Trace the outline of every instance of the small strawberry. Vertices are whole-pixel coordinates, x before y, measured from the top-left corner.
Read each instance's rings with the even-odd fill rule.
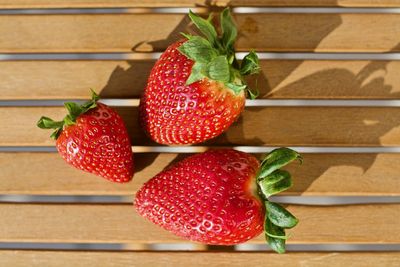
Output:
[[[259,72],[258,57],[254,52],[249,53],[240,64],[235,58],[234,43],[237,35],[237,31],[228,8],[221,13],[221,24],[222,36],[218,37],[217,32],[211,23],[211,17],[206,20],[190,12],[189,17],[206,38],[184,34],[185,39],[170,45],[155,64],[150,74],[146,88],[140,102],[140,122],[146,133],[155,141],[162,144],[194,144],[202,142],[217,136],[226,130],[238,117],[244,108],[246,93],[255,98],[244,81],[244,76]]]
[[[273,151],[260,163],[255,157],[249,154],[230,149],[212,150],[199,154],[191,156],[163,171],[150,180],[138,191],[134,204],[136,209],[141,215],[154,223],[179,236],[194,241],[216,245],[232,245],[244,242],[257,236],[264,230],[268,243],[276,251],[282,254],[285,250],[285,228],[292,228],[297,224],[298,220],[280,205],[269,201],[268,197],[285,190],[292,185],[290,173],[279,169],[292,161],[301,158],[297,152],[287,148],[281,148]]]
[[[123,121],[116,111],[104,104],[96,102],[99,98],[94,91],[91,100],[82,105],[71,102],[63,103],[69,112],[62,121],[55,121],[46,117],[41,117],[37,124],[37,126],[43,129],[56,129],[51,136],[56,142],[56,146],[59,153],[66,162],[79,169],[98,175],[115,182],[127,182],[132,179],[134,171],[133,168],[133,157],[129,137]]]

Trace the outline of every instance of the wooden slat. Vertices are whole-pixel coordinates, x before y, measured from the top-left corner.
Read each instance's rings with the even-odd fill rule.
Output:
[[[0,87],[2,91],[0,99],[87,99],[89,92],[89,88],[92,88],[100,94],[102,98],[126,98],[139,97],[145,85],[154,61],[135,60],[133,61],[0,61]]]
[[[89,88],[93,88],[104,98],[139,98],[146,85],[147,78],[155,60],[124,60],[107,61],[98,60],[68,61],[62,60],[60,61],[0,61],[0,87],[2,91],[0,98],[5,100],[16,99],[87,99],[89,92]],[[258,78],[258,87],[260,91],[260,98],[279,99],[289,98],[294,99],[398,99],[400,95],[400,77],[398,73],[400,66],[400,61],[368,61],[324,60],[261,60],[262,73]],[[250,82],[255,88],[255,78]]]
[[[149,179],[161,171],[171,163],[184,158],[189,155],[170,154],[142,153],[135,154],[136,173],[133,181],[127,184],[120,184],[112,183],[87,173],[75,169],[66,164],[57,153],[24,153],[0,153],[0,194],[51,195],[132,195]],[[294,186],[282,195],[323,196],[400,196],[400,181],[397,176],[400,172],[400,154],[304,154],[304,165],[292,164],[288,169],[292,174],[294,181]]]
[[[260,98],[284,99],[286,98],[301,99],[395,99],[400,97],[400,78],[397,70],[400,69],[400,61],[354,61],[332,60],[265,60],[261,62],[262,73],[258,78],[258,87],[260,91]]]
[[[208,142],[207,144],[217,145],[239,145],[322,146],[393,146],[400,145],[400,109],[385,107],[248,107],[243,113],[239,121],[232,125],[228,131],[219,137]],[[0,146],[51,146],[55,144],[49,137],[51,131],[47,131],[37,128],[35,122],[43,115],[58,119],[62,119],[65,115],[65,107],[0,107],[0,120],[3,124],[0,128]],[[138,124],[137,107],[120,107],[116,109],[124,119],[134,145],[154,145],[144,134]]]
[[[97,205],[63,204],[0,204],[0,241],[9,242],[62,242],[83,243],[87,242],[94,243],[165,243],[186,242],[139,216],[131,205]],[[376,243],[385,244],[395,244],[400,242],[400,225],[398,221],[400,214],[400,204],[379,204],[374,205],[353,205],[318,207],[289,205],[288,209],[300,219],[300,223],[295,228],[290,230],[291,236],[288,242],[294,244],[318,243],[343,244],[347,243],[368,244]],[[264,243],[264,236],[260,236],[248,242],[255,243]]]
[[[179,38],[180,32],[187,31],[189,21],[187,15],[179,14],[77,14],[73,15],[0,15],[0,53],[30,52],[130,52],[134,46],[135,51],[157,51],[165,49],[168,45]],[[237,44],[238,51],[253,49],[260,51],[273,51],[368,52],[399,51],[400,21],[400,14],[294,14],[236,14],[240,35]]]
[[[136,266],[147,267],[181,267],[194,266],[227,267],[258,266],[263,263],[267,263],[270,266],[289,266],[328,267],[355,266],[374,267],[378,266],[393,267],[397,267],[400,260],[400,252],[342,252],[304,253],[292,252],[282,255],[265,252],[237,252],[233,253],[221,252],[107,252],[89,252],[67,251],[12,251],[4,250],[0,252],[0,265],[4,266],[23,267],[27,266],[36,267],[48,266],[57,267],[71,266],[80,267],[94,266],[105,267],[115,267]]]
[[[393,7],[400,6],[400,0],[284,0],[286,1],[278,0],[215,0],[211,1],[199,0],[194,1],[190,0],[165,0],[161,1],[157,0],[76,0],[57,0],[53,1],[45,0],[25,0],[21,1],[5,0],[0,0],[0,7],[3,8],[84,8],[88,7],[93,8],[118,7],[187,7],[210,6],[284,6],[314,6],[333,7],[337,6],[356,7]]]

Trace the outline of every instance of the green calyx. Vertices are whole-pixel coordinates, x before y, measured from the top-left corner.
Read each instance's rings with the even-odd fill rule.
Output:
[[[244,80],[244,76],[255,74],[259,72],[260,70],[258,57],[254,51],[245,56],[241,63],[238,62],[235,56],[234,44],[237,36],[237,29],[233,21],[229,8],[225,8],[220,16],[220,24],[221,32],[220,36],[212,23],[212,14],[206,20],[190,11],[189,16],[191,20],[194,24],[205,37],[191,35],[182,33],[187,40],[177,49],[184,55],[195,62],[190,75],[186,82],[187,85],[191,84],[204,78],[208,78],[222,83],[237,94],[245,90],[251,99],[257,98],[258,94],[251,91]]]
[[[42,116],[37,123],[37,126],[42,129],[55,129],[55,131],[51,134],[51,138],[56,140],[59,136],[65,126],[75,125],[77,117],[85,113],[89,110],[95,108],[97,105],[97,101],[99,100],[99,96],[91,89],[92,95],[92,99],[89,101],[81,105],[79,105],[73,102],[68,102],[64,103],[64,105],[68,111],[69,114],[66,115],[63,120],[59,121],[54,121],[47,117]]]
[[[269,197],[286,190],[292,186],[292,180],[289,172],[279,169],[297,159],[302,163],[302,157],[294,150],[287,148],[278,148],[269,153],[262,161],[260,169],[257,176],[257,183],[260,195],[264,202],[266,211],[264,228],[265,236],[270,247],[275,251],[279,253],[285,253],[285,242],[288,237],[285,233],[285,229],[289,229],[297,225],[298,219],[282,206],[268,200]]]

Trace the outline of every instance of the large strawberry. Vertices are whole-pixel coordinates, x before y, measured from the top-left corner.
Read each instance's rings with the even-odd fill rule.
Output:
[[[98,175],[115,182],[126,182],[132,179],[134,171],[132,150],[127,130],[122,119],[116,111],[106,105],[101,103],[96,103],[99,98],[94,92],[91,100],[81,106],[70,101],[64,104],[69,112],[62,121],[55,121],[46,117],[41,117],[37,124],[37,126],[43,129],[56,129],[51,136],[56,142],[56,146],[59,153],[63,159],[76,168]]]
[[[296,159],[302,159],[298,153],[288,148],[281,148],[273,151],[260,163],[255,157],[249,154],[230,149],[222,150],[211,150],[204,153],[191,156],[163,171],[149,181],[138,191],[134,204],[138,212],[147,219],[173,233],[184,238],[208,244],[221,245],[232,245],[244,242],[258,235],[264,230],[268,243],[276,251],[282,254],[285,250],[285,228],[290,228],[296,226],[298,220],[280,205],[269,201],[268,197],[287,189],[292,185],[290,174],[286,171],[279,169],[283,166]]]
[[[228,8],[220,14],[222,36],[218,37],[217,32],[211,23],[211,17],[207,20],[200,17],[190,12],[189,17],[206,38],[184,34],[185,39],[170,45],[155,64],[148,79],[147,86],[141,99],[140,108],[140,119],[142,127],[153,140],[162,144],[196,144],[217,136],[223,132],[238,118],[244,107],[246,94],[255,97],[248,88],[243,76],[259,72],[258,57],[254,52],[249,53],[240,64],[236,59],[233,45],[237,36],[237,32]]]

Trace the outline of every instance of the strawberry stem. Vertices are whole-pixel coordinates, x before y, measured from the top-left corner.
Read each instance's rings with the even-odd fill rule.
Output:
[[[279,169],[297,159],[302,163],[302,157],[294,150],[287,148],[278,148],[269,153],[261,162],[261,167],[257,175],[257,183],[259,190],[259,194],[264,201],[265,209],[265,222],[264,226],[265,236],[270,247],[275,251],[279,253],[285,253],[285,241],[287,237],[285,233],[285,229],[289,229],[297,225],[298,219],[281,205],[270,201],[267,199],[271,196],[286,190],[292,186],[292,180],[289,172]]]
[[[212,14],[206,19],[202,18],[191,11],[189,13],[189,17],[193,23],[200,31],[204,37],[181,33],[187,40],[177,49],[184,55],[195,62],[190,75],[186,82],[187,85],[194,83],[205,78],[221,82],[237,94],[245,91],[252,100],[258,95],[250,90],[243,76],[252,75],[258,73],[260,69],[257,54],[253,51],[246,55],[241,63],[236,59],[234,45],[238,32],[229,8],[225,8],[220,15],[220,22],[221,34],[219,37],[216,29],[211,22],[212,20]]]
[[[68,102],[64,103],[65,108],[68,110],[68,114],[60,121],[54,121],[48,117],[42,116],[37,123],[37,126],[42,129],[55,129],[55,130],[50,137],[55,140],[59,137],[64,127],[70,126],[75,124],[77,119],[80,115],[85,113],[89,110],[95,108],[97,105],[97,101],[99,100],[99,96],[91,88],[92,95],[92,99],[83,104],[79,105],[73,102]]]

